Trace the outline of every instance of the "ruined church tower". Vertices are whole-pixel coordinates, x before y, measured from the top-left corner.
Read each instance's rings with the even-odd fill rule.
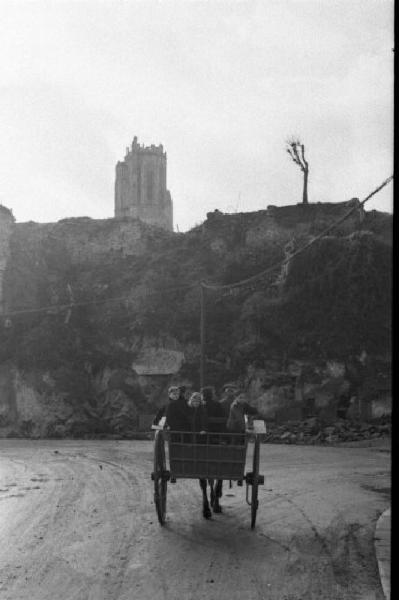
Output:
[[[158,226],[173,232],[173,207],[170,193],[166,187],[166,175],[167,159],[162,145],[145,147],[137,143],[137,137],[134,137],[131,147],[126,149],[126,154],[124,160],[117,163],[116,168],[115,191],[115,218],[132,217],[137,218],[149,224]]]

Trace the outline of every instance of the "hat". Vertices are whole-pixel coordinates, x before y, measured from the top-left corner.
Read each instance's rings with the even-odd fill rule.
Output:
[[[168,389],[168,394],[169,394],[173,392],[179,392],[179,387],[175,385],[174,386],[170,386]]]
[[[231,382],[224,384],[223,389],[223,391],[224,391],[229,388],[233,389],[238,391],[239,390],[239,386],[233,382]]]

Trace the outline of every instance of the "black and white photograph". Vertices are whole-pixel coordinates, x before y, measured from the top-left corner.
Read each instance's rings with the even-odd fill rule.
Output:
[[[0,600],[391,600],[392,380],[394,18],[394,0],[1,0],[0,17]]]

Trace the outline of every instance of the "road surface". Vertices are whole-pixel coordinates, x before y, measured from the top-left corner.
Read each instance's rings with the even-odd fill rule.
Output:
[[[261,471],[265,476],[265,485],[260,488],[257,527],[250,531],[250,510],[245,501],[245,487],[225,486],[222,513],[207,521],[202,518],[200,489],[196,481],[181,480],[168,487],[168,519],[166,527],[160,527],[155,514],[151,478],[153,444],[147,441],[56,441],[0,440],[0,600],[191,600],[383,600],[373,542],[375,522],[389,504],[390,468],[389,445],[374,447],[319,447],[284,445],[261,445]]]

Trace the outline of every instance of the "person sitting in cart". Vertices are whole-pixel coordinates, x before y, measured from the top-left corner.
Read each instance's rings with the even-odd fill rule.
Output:
[[[250,405],[247,401],[245,393],[240,393],[233,401],[230,405],[228,418],[227,419],[226,428],[228,432],[241,433],[245,433],[246,427],[246,416],[248,419],[248,429],[253,429],[253,420],[255,416],[262,418],[258,413],[258,409]]]
[[[184,436],[174,436],[176,441],[180,440],[187,442],[193,441],[192,436],[187,434],[187,432],[194,432],[204,434],[207,426],[207,418],[204,404],[200,392],[194,392],[187,401],[184,392],[180,390],[178,397],[169,404],[166,410],[166,425],[171,431],[186,432]],[[197,436],[194,440],[197,441]]]
[[[185,387],[182,391],[181,387],[175,386],[171,386],[168,391],[168,394],[170,401],[165,410],[166,422],[165,424],[169,429],[177,431],[188,431],[191,429],[190,424],[189,410],[185,394]]]
[[[239,386],[232,382],[231,383],[227,383],[223,386],[222,391],[222,397],[220,403],[223,407],[225,412],[228,416],[229,409],[231,404],[239,393]]]
[[[226,420],[226,430],[233,433],[245,433],[246,425],[245,416],[249,417],[249,427],[251,426],[253,418],[257,416],[261,417],[258,412],[258,409],[250,405],[247,401],[245,394],[239,390],[238,386],[232,383],[230,383],[225,385],[223,389],[226,394],[220,403],[223,409]]]
[[[239,387],[232,383],[227,383],[223,388],[225,395],[220,403],[223,408],[226,419],[226,430],[234,434],[239,433],[245,434],[246,426],[245,416],[248,416],[248,428],[252,428],[253,417],[257,416],[261,419],[263,418],[259,413],[257,409],[249,404],[244,393],[239,391]],[[245,435],[241,436],[232,436],[231,444],[245,444]],[[242,486],[242,480],[237,482],[237,485]]]
[[[155,416],[151,425],[158,426],[162,418],[166,416],[166,413],[168,405],[178,399],[182,394],[184,397],[185,391],[185,387],[181,386],[171,385],[168,390],[168,403],[160,407]]]
[[[190,410],[189,414],[190,420],[190,431],[196,432],[201,435],[205,434],[208,428],[208,417],[206,408],[204,400],[202,394],[199,392],[194,392],[190,397],[187,403]],[[202,440],[197,437],[197,441],[202,442]]]

